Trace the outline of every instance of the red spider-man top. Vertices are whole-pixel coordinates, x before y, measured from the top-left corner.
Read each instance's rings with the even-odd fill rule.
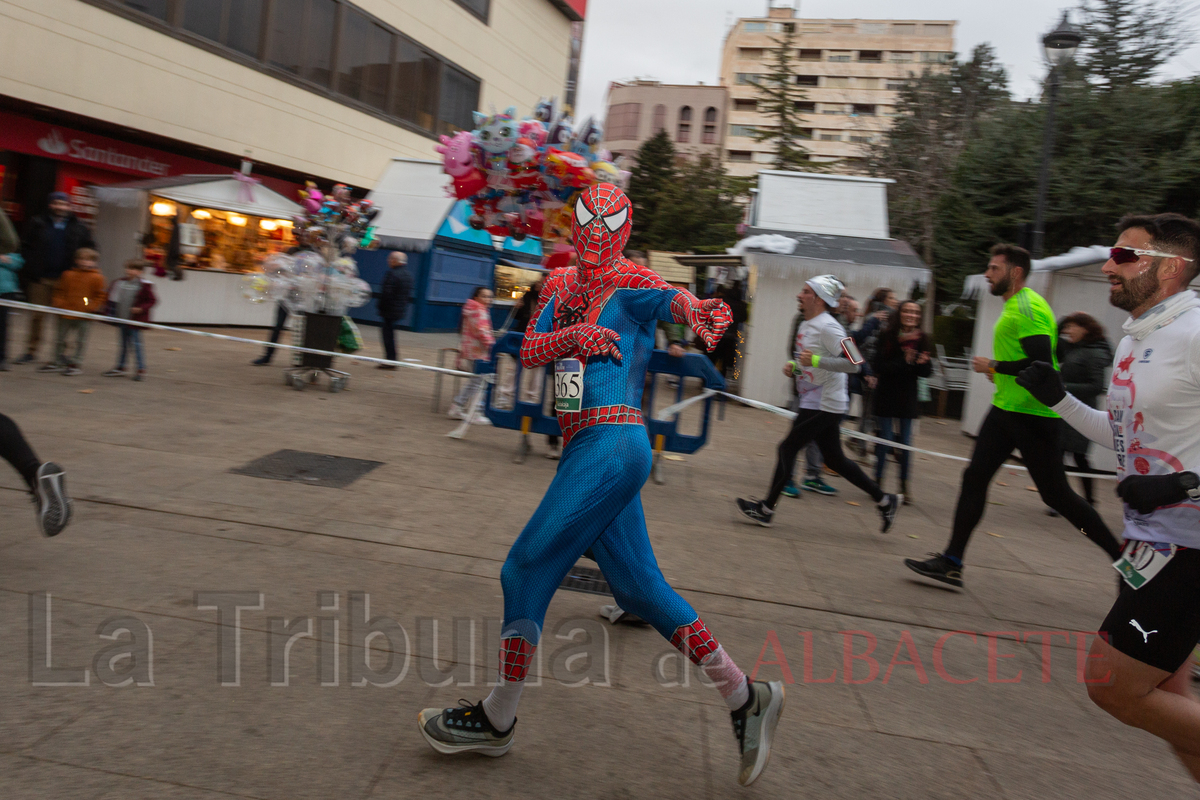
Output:
[[[641,423],[640,400],[644,373],[653,345],[655,322],[660,319],[689,325],[710,350],[717,343],[732,320],[728,305],[717,299],[701,301],[687,291],[667,284],[655,272],[630,262],[621,255],[631,232],[632,207],[625,193],[611,184],[597,184],[581,194],[575,206],[573,230],[578,266],[559,271],[547,281],[521,349],[521,360],[527,370],[563,359],[579,359],[586,367],[580,410],[558,413],[566,440],[580,428],[603,423]]]

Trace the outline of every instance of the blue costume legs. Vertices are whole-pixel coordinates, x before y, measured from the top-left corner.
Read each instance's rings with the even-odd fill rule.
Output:
[[[668,585],[657,564],[648,536],[640,496],[635,496],[592,546],[593,554],[613,593],[617,605],[651,623],[664,638],[671,639],[676,630],[697,620],[698,615],[691,605]]]
[[[502,731],[511,725],[551,598],[567,572],[585,550],[590,546],[620,605],[647,620],[706,673],[733,710],[741,707],[749,696],[746,678],[707,630],[692,607],[667,584],[655,560],[648,536],[639,493],[650,473],[652,456],[645,428],[640,425],[597,425],[579,431],[565,449],[556,475],[534,515],[512,547],[500,574],[505,601],[500,653],[500,682],[482,703],[490,721]]]

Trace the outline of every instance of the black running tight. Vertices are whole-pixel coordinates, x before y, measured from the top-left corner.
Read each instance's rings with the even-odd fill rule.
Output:
[[[1059,445],[1059,419],[1006,411],[993,406],[989,411],[978,434],[970,463],[964,473],[953,525],[952,537],[944,554],[962,559],[966,546],[985,509],[989,483],[1014,449],[1019,450],[1044,503],[1061,515],[1115,560],[1120,555],[1120,546],[1095,509],[1069,487]]]
[[[22,476],[32,491],[35,484],[37,471],[40,463],[15,422],[6,415],[0,414],[0,456],[9,462]]]
[[[784,488],[792,479],[797,455],[810,442],[816,443],[828,467],[879,502],[885,496],[878,485],[864,474],[858,465],[845,456],[841,446],[839,425],[843,415],[808,409],[800,409],[787,436],[779,443],[777,463],[769,493],[765,501],[769,507],[774,508]]]
[[[1077,452],[1071,454],[1078,471],[1083,472],[1091,472],[1092,468],[1088,459],[1086,452]],[[1092,478],[1081,478],[1082,485],[1084,490],[1084,496],[1089,505],[1095,505],[1094,490],[1094,482]]]

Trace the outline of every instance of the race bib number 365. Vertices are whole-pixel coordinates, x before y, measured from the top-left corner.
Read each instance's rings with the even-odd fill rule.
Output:
[[[578,359],[563,359],[555,362],[555,410],[559,412],[580,412],[582,405],[584,364]]]

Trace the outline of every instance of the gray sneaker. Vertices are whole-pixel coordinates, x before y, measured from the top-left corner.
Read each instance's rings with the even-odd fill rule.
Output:
[[[502,733],[495,730],[484,711],[482,702],[471,706],[463,699],[458,708],[426,708],[418,714],[418,721],[422,735],[434,750],[443,754],[453,754],[475,751],[490,757],[499,757],[507,753],[511,746],[515,729],[515,721],[508,731]]]
[[[743,707],[731,713],[732,722],[741,757],[739,783],[744,786],[750,785],[758,778],[768,761],[774,733],[784,704],[784,687],[780,681],[765,682],[748,682],[750,697]]]
[[[45,536],[52,537],[60,533],[69,523],[72,513],[72,502],[68,496],[65,488],[64,471],[60,466],[52,462],[46,462],[39,467],[36,476],[34,496],[37,507],[37,519],[39,527]]]

